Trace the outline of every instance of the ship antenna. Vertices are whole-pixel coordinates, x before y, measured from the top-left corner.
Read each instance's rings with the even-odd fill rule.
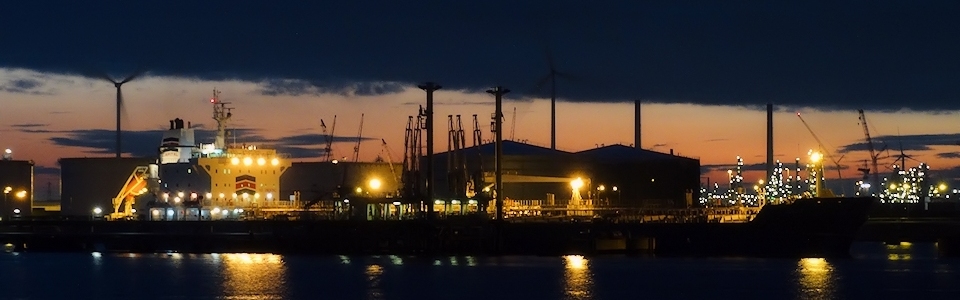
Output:
[[[214,145],[216,149],[226,149],[227,122],[232,116],[231,110],[234,108],[225,107],[230,102],[224,102],[219,99],[220,90],[213,89],[213,98],[209,101],[214,105],[213,118],[217,123],[217,134]]]

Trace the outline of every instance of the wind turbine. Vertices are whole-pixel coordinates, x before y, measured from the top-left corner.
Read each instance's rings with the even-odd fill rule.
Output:
[[[123,107],[123,99],[121,89],[122,85],[135,79],[143,74],[143,71],[137,71],[120,81],[115,80],[105,73],[99,75],[99,77],[113,83],[117,90],[116,95],[116,156],[117,158],[121,157],[121,111]]]
[[[567,79],[575,79],[573,76],[557,70],[554,63],[551,53],[547,47],[546,52],[546,56],[549,68],[549,72],[538,81],[537,86],[538,92],[542,86],[549,80],[551,85],[551,149],[556,149],[556,80],[558,76]]]

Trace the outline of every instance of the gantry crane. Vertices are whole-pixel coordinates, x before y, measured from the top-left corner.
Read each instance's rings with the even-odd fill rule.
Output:
[[[839,159],[835,159],[830,152],[824,145],[806,121],[802,118],[801,113],[798,112],[797,115],[798,117],[814,138],[818,145],[822,150],[825,157],[829,158],[831,162],[832,162],[836,165],[838,174],[838,180],[842,180],[841,166],[839,163]],[[822,176],[819,173],[818,176]],[[822,196],[821,194],[817,196]],[[818,188],[819,191],[819,185]]]
[[[869,131],[868,126],[863,109],[858,109],[859,119],[863,129],[867,145],[868,145],[869,153],[872,165],[873,179],[872,185],[875,189],[879,190],[881,188],[880,183],[879,177],[878,160],[878,155],[875,150]]]

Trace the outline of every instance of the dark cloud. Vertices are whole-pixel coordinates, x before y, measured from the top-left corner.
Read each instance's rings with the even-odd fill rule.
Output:
[[[311,134],[288,136],[275,139],[268,139],[258,134],[258,130],[241,128],[229,130],[230,135],[236,135],[237,143],[245,143],[276,147],[279,152],[289,155],[294,158],[319,157],[326,136],[319,134]],[[98,154],[115,154],[116,132],[112,130],[98,129],[89,130],[59,131],[50,131],[63,135],[49,138],[55,145],[73,147],[87,148],[89,153]],[[162,136],[165,130],[147,130],[143,131],[123,131],[121,135],[123,152],[132,156],[144,157],[157,155],[158,150]],[[216,132],[212,130],[195,130],[195,143],[209,143],[214,140]],[[333,136],[333,142],[356,142],[356,137],[340,136]],[[364,141],[377,140],[376,138],[363,138]],[[315,146],[316,149],[305,147],[299,146]],[[233,142],[233,138],[229,137],[227,142]]]
[[[960,133],[952,134],[925,134],[911,135],[889,136],[881,136],[872,138],[875,151],[887,151],[896,152],[901,150],[906,151],[915,151],[932,150],[931,146],[960,146]],[[838,153],[843,153],[869,150],[869,146],[865,141],[844,145],[839,148]]]
[[[401,92],[408,85],[392,82],[367,82],[355,81],[351,82],[345,81],[311,81],[291,79],[271,79],[260,82],[260,93],[267,96],[290,95],[294,96],[307,95],[335,94],[345,96],[367,96],[397,93]]]
[[[14,124],[10,125],[10,127],[21,128],[29,128],[44,127],[49,126],[49,124],[31,123],[27,123],[23,124]]]
[[[49,92],[40,90],[44,84],[42,81],[35,79],[12,79],[4,83],[0,83],[0,92],[4,92],[24,94],[28,94],[43,95],[50,94]]]
[[[241,79],[264,84],[264,94],[309,94],[318,91],[342,91],[348,86],[357,95],[392,93],[402,85],[435,79],[448,90],[481,91],[498,84],[515,90],[507,98],[529,96],[549,69],[548,56],[557,70],[570,76],[557,77],[559,99],[567,101],[629,101],[640,98],[649,102],[748,105],[776,104],[842,108],[893,109],[904,107],[920,110],[960,109],[960,56],[960,17],[960,1],[874,1],[867,5],[854,1],[776,1],[760,3],[733,1],[616,1],[594,6],[581,1],[513,1],[499,0],[468,2],[428,1],[323,1],[278,3],[174,0],[145,3],[136,1],[104,5],[57,1],[13,1],[0,10],[0,28],[20,28],[6,31],[0,37],[4,49],[0,66],[79,74],[91,69],[105,69],[120,76],[145,65],[153,75],[211,79]],[[276,82],[278,77],[302,81],[292,83]]]
[[[271,141],[279,145],[300,146],[323,145],[326,141],[329,135],[319,134],[303,134],[299,135],[287,136]],[[332,136],[332,143],[347,142],[357,142],[357,137],[342,136]],[[379,138],[361,137],[362,141],[379,140]]]
[[[960,158],[960,152],[945,152],[941,153],[937,153],[936,156],[940,158],[947,158],[949,159]]]
[[[709,139],[704,141],[707,142],[711,142],[726,141],[730,139],[725,138],[716,138],[714,139]]]
[[[712,164],[710,165],[701,165],[701,173],[707,173],[713,171],[721,171],[725,172],[728,170],[736,170],[737,166],[736,164]],[[766,171],[766,163],[756,163],[754,164],[744,164],[741,168],[741,170],[746,171]]]

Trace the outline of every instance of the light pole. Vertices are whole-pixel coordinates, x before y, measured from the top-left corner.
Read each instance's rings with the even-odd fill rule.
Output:
[[[12,187],[8,186],[6,186],[3,191],[4,195],[3,217],[6,219],[6,218],[8,214],[7,212],[9,204],[8,198],[8,194],[12,191]]]
[[[616,192],[616,193],[618,197],[618,205],[622,205],[622,202],[621,193],[618,187],[617,186],[613,186],[612,189],[612,191]]]

